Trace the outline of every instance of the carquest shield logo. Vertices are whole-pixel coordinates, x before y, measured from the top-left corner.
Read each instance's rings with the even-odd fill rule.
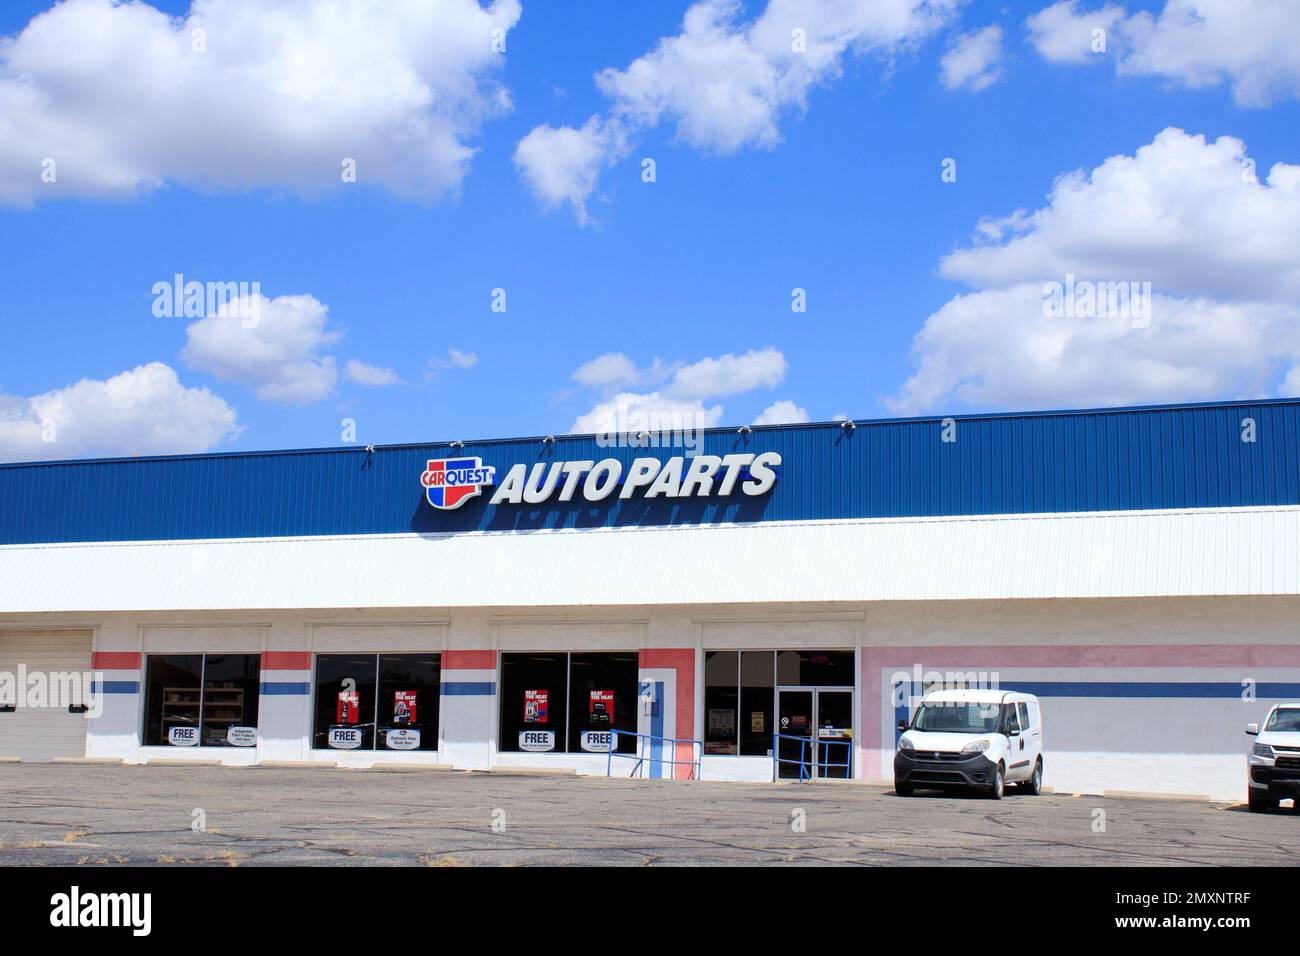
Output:
[[[421,477],[421,482],[426,491],[427,500],[432,507],[441,510],[454,510],[470,499],[481,495],[483,487],[494,484],[495,469],[491,466],[484,466],[478,456],[453,459],[428,460],[426,468]]]

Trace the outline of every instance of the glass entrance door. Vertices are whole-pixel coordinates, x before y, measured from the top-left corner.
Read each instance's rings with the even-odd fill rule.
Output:
[[[850,779],[852,775],[852,732],[853,690],[819,689],[815,695],[816,717],[816,778]]]
[[[778,773],[781,778],[810,778],[812,774],[813,750],[814,705],[815,689],[781,688],[778,692],[777,743]]]
[[[852,720],[854,691],[848,688],[777,687],[777,768],[779,778],[800,779],[836,778],[847,779],[852,778]]]

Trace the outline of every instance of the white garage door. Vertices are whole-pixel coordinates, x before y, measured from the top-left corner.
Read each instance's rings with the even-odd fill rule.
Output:
[[[67,701],[62,701],[62,706],[24,707],[23,687],[18,686],[18,697],[13,709],[0,712],[0,757],[20,757],[26,761],[45,761],[61,757],[84,757],[88,719],[83,714],[69,712]],[[74,631],[0,631],[0,673],[13,676],[9,680],[18,680],[20,665],[24,665],[28,675],[44,673],[48,683],[55,674],[89,674],[91,667],[91,633]]]

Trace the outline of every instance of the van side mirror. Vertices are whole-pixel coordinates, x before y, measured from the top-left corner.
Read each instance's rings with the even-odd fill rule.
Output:
[[[1259,732],[1259,725],[1256,723],[1251,723],[1246,725],[1245,734],[1252,736],[1257,736]]]
[[[909,723],[907,719],[903,718],[898,721],[897,728],[900,732],[908,730]]]

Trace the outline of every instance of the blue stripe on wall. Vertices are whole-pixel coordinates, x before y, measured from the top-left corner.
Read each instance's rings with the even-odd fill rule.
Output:
[[[430,508],[419,480],[428,459],[473,456],[496,469],[499,481],[512,465],[614,457],[626,466],[647,449],[602,447],[593,436],[561,436],[552,445],[535,438],[467,443],[462,451],[438,444],[291,451],[0,465],[0,544],[357,534],[515,531],[612,526],[699,525],[735,522],[1172,509],[1300,504],[1300,400],[1285,400],[1023,414],[955,416],[958,441],[942,442],[940,418],[863,422],[851,433],[833,423],[756,427],[745,437],[722,427],[704,433],[701,451],[711,454],[778,452],[783,460],[779,479],[768,494],[684,499],[620,499],[492,506],[486,493],[451,512]],[[1241,442],[1241,421],[1254,419],[1260,441]],[[675,449],[662,447],[649,453],[667,459]]]
[[[482,681],[480,682],[443,682],[441,686],[442,694],[449,696],[491,696],[496,694],[496,685],[494,681]]]
[[[997,689],[1032,694],[1040,698],[1181,699],[1240,699],[1245,689],[1240,683],[1206,682],[1099,682],[1044,681],[1022,682],[1001,682]],[[1259,701],[1300,699],[1300,683],[1259,683],[1254,686],[1255,696]],[[894,730],[895,747],[902,733],[896,726],[898,720],[910,720],[911,714],[909,703],[919,690],[911,680],[895,682],[891,689],[901,688],[903,704],[894,706],[895,725]]]
[[[1001,682],[998,689],[1032,694],[1041,697],[1117,698],[1240,699],[1246,689],[1239,683],[1207,682],[1127,682],[1063,681],[1023,682]],[[1260,700],[1300,698],[1300,683],[1259,683],[1254,686],[1255,697]]]
[[[306,682],[263,682],[260,686],[260,693],[265,696],[303,696],[310,694],[310,684]]]
[[[651,741],[650,750],[650,777],[655,778],[662,778],[665,772],[664,755],[665,744],[663,740],[665,716],[664,693],[664,681],[639,682],[639,696],[643,699],[651,693],[654,702],[651,715],[650,728]],[[674,759],[676,759],[674,746]]]
[[[91,682],[91,693],[118,694],[139,694],[139,681],[105,681],[103,682]]]

